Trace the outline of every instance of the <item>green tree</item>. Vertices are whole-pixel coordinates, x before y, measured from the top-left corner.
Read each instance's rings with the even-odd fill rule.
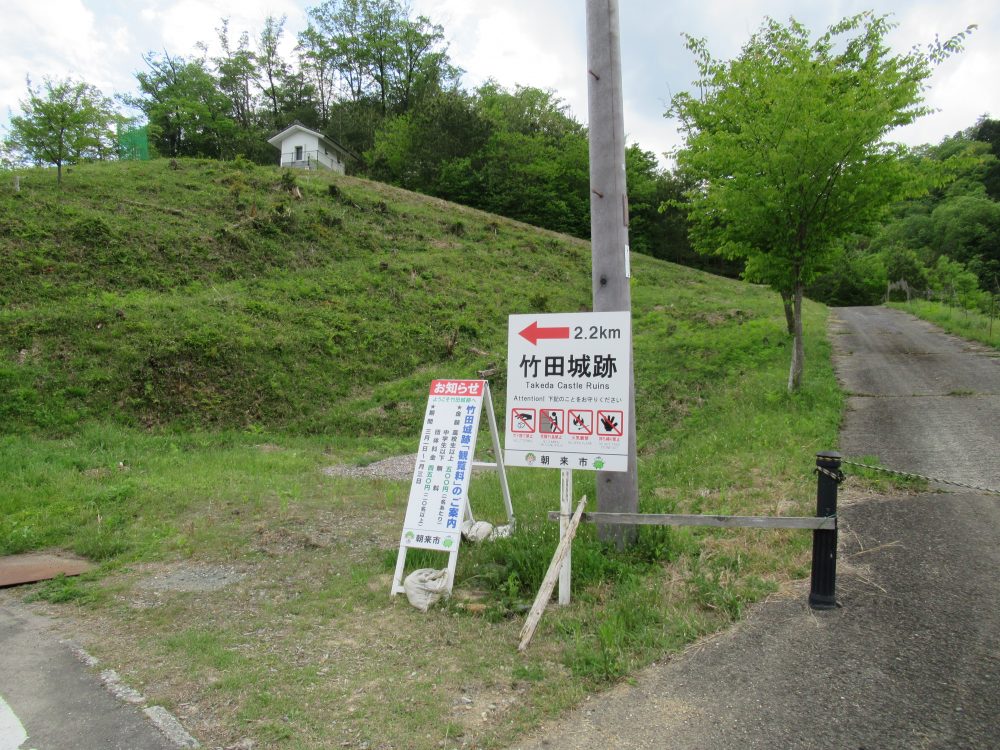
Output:
[[[989,145],[992,154],[996,159],[987,168],[983,181],[987,193],[993,200],[1000,200],[1000,121],[983,116],[978,121],[972,131],[972,137],[977,141],[983,142]]]
[[[283,125],[281,121],[281,107],[282,91],[290,74],[288,66],[281,57],[278,49],[283,35],[286,17],[276,18],[268,14],[265,20],[265,24],[258,38],[258,47],[255,56],[261,77],[260,87],[270,108],[270,123],[273,128],[277,129]]]
[[[1000,271],[1000,204],[984,196],[966,195],[952,198],[939,204],[930,215],[935,253],[949,256],[963,263],[981,265],[984,281]]]
[[[305,67],[300,49],[300,66],[298,70],[281,56],[279,49],[284,32],[285,17],[278,18],[268,15],[256,39],[255,49],[251,49],[251,35],[244,30],[237,43],[230,40],[229,19],[223,18],[217,33],[222,54],[211,59],[213,70],[205,69],[214,79],[218,91],[230,105],[228,118],[234,122],[220,153],[225,156],[240,154],[260,163],[273,163],[273,150],[267,142],[269,136],[296,120],[311,128],[322,127],[320,108],[313,78]],[[191,70],[191,84],[204,78]],[[211,102],[203,88],[201,98],[206,103]]]
[[[272,129],[264,124],[271,122],[272,117],[263,117],[261,113],[262,103],[258,93],[262,87],[257,57],[250,48],[250,35],[245,30],[235,44],[230,40],[228,18],[223,18],[217,31],[221,55],[212,59],[215,86],[222,98],[216,99],[204,86],[206,79],[196,71],[188,71],[188,78],[192,84],[196,82],[201,90],[200,98],[216,101],[218,106],[227,101],[230,107],[226,118],[233,123],[225,128],[228,132],[226,145],[219,145],[219,155],[225,156],[239,154],[259,162],[269,162],[273,160],[273,150],[266,140]],[[167,123],[163,118],[164,110],[151,106],[150,113],[159,112],[161,126]],[[165,105],[169,96],[174,96],[178,93],[177,86],[173,92],[160,91]],[[165,130],[161,127],[159,135],[171,132],[169,128]],[[178,74],[177,79],[184,77]]]
[[[529,223],[582,237],[589,237],[589,169],[586,130],[567,113],[567,105],[551,91],[519,86],[512,93],[490,80],[476,91],[475,108],[490,125],[491,135],[473,162],[481,187],[480,208]]]
[[[886,278],[888,282],[906,281],[910,288],[920,291],[927,289],[929,283],[928,270],[919,256],[914,250],[897,245],[893,245],[882,250],[879,254],[886,273]]]
[[[406,114],[388,119],[378,131],[374,147],[365,154],[374,175],[397,184],[558,231],[589,237],[588,164],[586,131],[566,113],[564,104],[551,92],[523,86],[511,92],[490,81],[470,95],[454,90],[441,91],[434,97],[425,97]]]
[[[337,95],[336,67],[324,34],[311,25],[306,30],[300,33],[296,49],[298,56],[300,74],[308,81],[315,94],[317,125],[325,128],[329,121],[330,111]]]
[[[256,123],[257,99],[255,93],[259,72],[255,56],[249,47],[249,33],[244,31],[235,47],[229,37],[229,18],[223,18],[217,32],[222,55],[212,60],[216,69],[217,86],[226,95],[231,105],[231,116],[242,129],[251,129]]]
[[[949,259],[947,255],[941,255],[937,260],[934,266],[928,270],[928,279],[930,288],[934,290],[940,298],[953,304],[957,303],[966,309],[971,309],[982,303],[988,298],[988,294],[979,288],[979,280],[975,274],[969,270],[960,262]]]
[[[110,158],[115,152],[116,126],[125,120],[115,109],[113,102],[92,85],[69,78],[58,80],[44,78],[41,86],[33,87],[28,81],[28,97],[20,103],[22,114],[11,117],[7,147],[15,154],[30,161],[55,165],[57,169],[57,182],[61,183],[63,165],[76,163],[81,160]]]
[[[377,178],[392,182],[408,189],[420,191],[475,206],[480,187],[471,165],[472,157],[479,154],[491,132],[490,124],[477,112],[471,96],[459,90],[448,90],[426,98],[409,112],[387,120],[377,133],[375,146],[365,155],[371,174]]]
[[[423,96],[407,113],[387,119],[377,132],[374,146],[365,155],[372,176],[406,187],[580,237],[589,237],[589,162],[587,132],[568,112],[565,104],[552,92],[530,87],[518,87],[510,92],[491,80],[469,94],[457,89],[443,90],[432,96]],[[632,144],[626,151],[626,167],[629,190],[630,234],[633,251],[667,257],[667,245],[686,245],[686,227],[677,212],[661,213],[658,206],[675,193],[676,180],[658,168],[654,155]]]
[[[872,305],[881,303],[886,293],[888,278],[882,254],[868,252],[866,237],[852,235],[834,249],[832,260],[827,271],[819,276],[807,287],[806,292],[811,298],[821,299],[828,304],[841,306]]]
[[[988,198],[986,180],[997,161],[988,143],[977,141],[975,126],[944,139],[937,145],[914,148],[908,158],[911,166],[931,188],[926,194],[896,202],[887,212],[880,229],[873,234],[865,250],[871,253],[891,254],[901,250],[912,252],[928,268],[933,267],[942,253],[962,261],[985,282],[990,281],[1000,264],[1000,205]],[[918,278],[903,275],[889,279],[895,281],[905,277],[911,284],[919,283]],[[812,288],[822,290],[830,287],[822,284]]]
[[[824,270],[837,240],[873,221],[888,203],[905,194],[912,182],[901,160],[904,148],[886,141],[891,130],[924,115],[923,92],[933,61],[958,49],[967,31],[923,53],[892,54],[885,42],[892,25],[885,17],[866,13],[842,20],[812,43],[807,28],[792,19],[787,26],[768,18],[733,61],[714,60],[704,40],[687,37],[700,72],[701,97],[683,93],[674,97],[668,113],[680,118],[686,142],[677,155],[678,164],[695,186],[688,194],[692,241],[698,251],[751,260],[755,275],[792,298],[794,321],[794,343],[788,382],[789,391],[799,388],[804,365],[801,308],[804,285]]]
[[[309,10],[310,25],[299,37],[300,57],[317,92],[330,131],[343,143],[361,153],[373,147],[377,129],[391,117],[409,112],[427,98],[456,85],[461,72],[450,63],[442,26],[433,23],[425,16],[411,17],[410,8],[397,0],[328,0]]]
[[[198,58],[190,60],[165,54],[161,57],[152,52],[143,57],[150,70],[136,73],[140,96],[128,99],[129,103],[144,111],[149,124],[152,144],[161,155],[173,157],[182,156],[194,156],[221,158],[235,156],[234,137],[237,127],[232,115],[234,105],[208,69],[205,59]]]

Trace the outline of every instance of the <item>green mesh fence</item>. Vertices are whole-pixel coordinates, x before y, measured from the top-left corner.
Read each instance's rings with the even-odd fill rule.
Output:
[[[118,132],[118,148],[119,158],[123,160],[150,160],[147,127],[141,127]]]

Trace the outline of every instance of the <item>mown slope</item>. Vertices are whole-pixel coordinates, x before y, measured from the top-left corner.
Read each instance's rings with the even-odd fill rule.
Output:
[[[0,280],[0,389],[4,394],[0,418],[5,423],[60,430],[89,417],[113,418],[131,425],[237,427],[259,425],[303,431],[407,432],[415,424],[413,374],[446,364],[457,375],[501,364],[507,313],[514,311],[578,309],[589,297],[587,244],[376,183],[324,174],[290,173],[238,163],[180,161],[176,170],[164,160],[74,168],[61,190],[46,170],[28,174],[20,193],[0,192],[0,236],[5,272]]]
[[[29,428],[57,434],[93,418],[141,427],[277,429],[305,433],[414,435],[428,378],[493,369],[495,390],[502,393],[507,315],[514,312],[587,310],[590,299],[590,251],[584,242],[373,182],[321,173],[293,173],[236,162],[158,160],[81,166],[72,170],[61,189],[46,169],[27,173],[20,192],[0,191],[0,245],[5,273],[0,278],[0,424],[6,429]],[[652,330],[659,335],[637,344],[639,366],[651,375],[638,381],[658,388],[653,417],[663,419],[664,404],[682,414],[703,383],[786,346],[773,298],[763,290],[646,258],[635,259],[636,333]],[[697,336],[738,337],[738,347],[707,341],[707,349],[687,357],[688,338],[673,338],[685,365],[664,367],[653,350],[665,352],[679,325]],[[719,326],[734,315],[736,326]]]

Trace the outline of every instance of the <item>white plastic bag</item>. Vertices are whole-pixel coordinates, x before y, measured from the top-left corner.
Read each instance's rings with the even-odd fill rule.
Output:
[[[430,607],[436,603],[446,593],[448,573],[447,569],[438,570],[432,569],[418,569],[409,574],[404,580],[403,587],[410,604],[422,612],[426,613]]]
[[[493,533],[494,529],[493,525],[488,522],[482,521],[465,521],[462,527],[462,533],[465,538],[473,542],[480,542],[490,538]]]
[[[505,524],[494,528],[488,538],[492,541],[497,539],[510,537],[513,530],[512,524]]]

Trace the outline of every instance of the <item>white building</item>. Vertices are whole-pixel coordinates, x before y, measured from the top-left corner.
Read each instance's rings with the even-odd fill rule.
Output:
[[[350,154],[344,147],[319,133],[305,127],[297,121],[267,141],[280,151],[280,166],[310,169],[326,168],[331,169],[341,174],[345,174],[345,163]]]

